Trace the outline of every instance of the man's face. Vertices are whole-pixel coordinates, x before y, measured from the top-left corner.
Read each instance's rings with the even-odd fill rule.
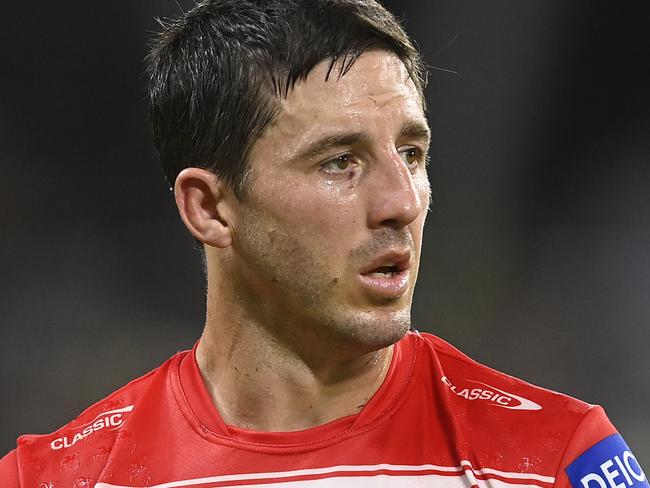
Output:
[[[238,209],[233,232],[234,282],[239,299],[250,300],[261,320],[291,340],[332,340],[374,349],[388,345],[402,337],[410,325],[410,307],[419,264],[423,227],[429,202],[430,188],[424,164],[430,135],[418,93],[399,57],[383,50],[371,50],[362,54],[347,74],[337,80],[336,65],[329,80],[325,80],[329,62],[323,61],[281,103],[281,114],[254,145],[250,156],[251,188]]]

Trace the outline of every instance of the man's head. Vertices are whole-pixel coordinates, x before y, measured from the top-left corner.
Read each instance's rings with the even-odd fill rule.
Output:
[[[151,117],[155,141],[168,182],[173,189],[176,177],[183,168],[192,166],[209,169],[234,189],[239,198],[245,194],[248,156],[254,143],[279,114],[281,99],[287,97],[296,83],[303,80],[319,62],[327,59],[331,64],[326,76],[336,79],[347,72],[361,53],[374,46],[395,52],[405,65],[423,101],[423,67],[418,53],[395,18],[374,0],[203,0],[181,18],[166,25],[154,43],[147,60],[150,83]]]
[[[163,161],[174,181],[176,199],[183,221],[194,236],[206,246],[209,300],[219,301],[218,312],[228,310],[228,320],[261,324],[283,342],[297,345],[330,343],[370,350],[386,346],[403,336],[410,324],[410,306],[418,268],[423,227],[429,200],[429,186],[425,165],[430,133],[425,119],[419,61],[416,52],[390,14],[373,1],[257,1],[201,3],[182,23],[172,26],[152,55],[154,125]],[[186,60],[159,73],[163,51],[176,43],[173,50]],[[202,121],[201,128],[188,123],[192,120]],[[156,89],[161,78],[165,89]],[[165,150],[175,148],[166,158]]]

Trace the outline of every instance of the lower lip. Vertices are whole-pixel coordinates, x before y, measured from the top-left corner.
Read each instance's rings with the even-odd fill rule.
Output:
[[[397,298],[403,295],[408,290],[409,278],[409,270],[403,270],[391,276],[359,275],[361,282],[375,294],[390,298]]]

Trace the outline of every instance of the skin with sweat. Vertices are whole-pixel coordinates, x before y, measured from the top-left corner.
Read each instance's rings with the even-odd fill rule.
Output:
[[[382,50],[370,50],[361,55],[346,75],[325,80],[330,61],[323,61],[281,101],[280,114],[255,143],[250,154],[250,188],[241,201],[211,173],[197,168],[186,168],[176,180],[175,193],[181,216],[192,234],[205,244],[208,278],[206,325],[197,352],[197,360],[208,391],[226,424],[261,431],[292,431],[305,429],[359,412],[382,383],[392,355],[392,345],[407,332],[430,190],[425,165],[429,134],[420,96],[398,56]],[[405,286],[391,286],[383,275],[367,275],[380,266],[392,266],[399,259]]]

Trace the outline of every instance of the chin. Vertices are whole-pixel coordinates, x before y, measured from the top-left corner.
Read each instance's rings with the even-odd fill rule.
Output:
[[[354,313],[347,317],[343,321],[338,323],[336,329],[341,340],[366,351],[378,350],[389,346],[397,342],[404,337],[410,328],[411,322],[410,309],[398,310],[385,310],[379,309]]]

